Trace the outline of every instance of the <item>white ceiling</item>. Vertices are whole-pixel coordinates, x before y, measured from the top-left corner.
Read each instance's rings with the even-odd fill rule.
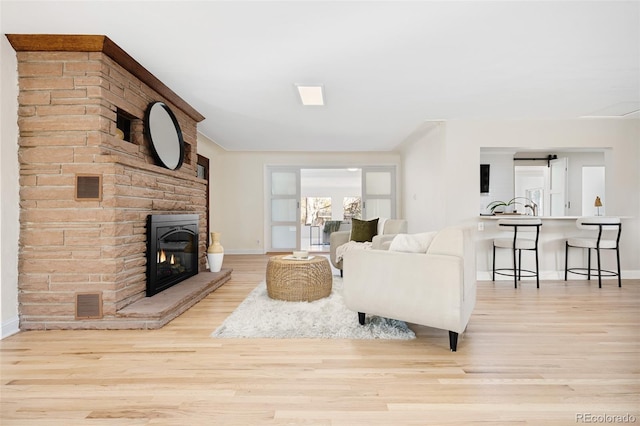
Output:
[[[465,119],[571,119],[600,112],[620,114],[640,108],[640,2],[576,1],[507,2],[503,1],[322,1],[198,1],[1,1],[0,22],[3,33],[105,34],[207,118],[199,124],[199,131],[229,150],[381,151],[394,149],[426,121]],[[323,84],[327,105],[323,107],[303,107],[294,88],[296,84]]]

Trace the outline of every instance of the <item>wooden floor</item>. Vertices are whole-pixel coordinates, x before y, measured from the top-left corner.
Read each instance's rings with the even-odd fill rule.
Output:
[[[509,281],[478,283],[478,303],[456,353],[449,352],[447,331],[411,325],[419,338],[409,341],[214,339],[208,336],[264,277],[267,256],[225,256],[225,267],[235,268],[230,281],[162,329],[147,331],[36,331],[20,333],[1,341],[1,425],[10,425],[350,425],[553,425],[592,423],[596,420],[623,420],[611,416],[621,415],[640,424],[640,280],[624,280],[622,289],[608,279],[601,290],[594,281],[543,281],[538,291],[532,282],[523,282],[516,291]]]

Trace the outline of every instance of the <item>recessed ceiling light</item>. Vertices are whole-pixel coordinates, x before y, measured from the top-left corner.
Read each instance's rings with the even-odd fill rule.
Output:
[[[302,104],[306,106],[324,106],[323,86],[301,85],[296,85],[298,90]]]

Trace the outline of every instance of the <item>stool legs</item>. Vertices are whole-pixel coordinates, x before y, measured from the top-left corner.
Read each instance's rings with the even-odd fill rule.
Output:
[[[535,253],[536,271],[536,285],[538,289],[539,287],[539,264],[538,251],[536,247]]]
[[[618,279],[618,286],[621,287],[621,274],[620,261],[620,257],[619,250],[620,249],[616,248],[617,265]]]
[[[596,249],[598,269],[598,285],[600,289],[602,287],[601,278],[601,261],[600,250],[598,249]]]
[[[519,268],[517,267],[516,260],[516,250],[514,247],[513,252],[513,265],[514,287],[517,288],[517,282],[518,276],[516,272],[518,271],[519,273]]]
[[[495,260],[496,248],[494,244],[493,246],[493,260],[492,277],[492,281],[495,281]]]
[[[565,269],[564,280],[567,281],[568,275],[568,247],[569,249],[568,241],[566,241],[565,244]]]
[[[601,256],[600,249],[594,248],[596,252],[598,283],[599,288],[602,288],[602,277]],[[587,258],[588,258],[586,273],[574,272],[573,270],[572,273],[578,273],[576,274],[586,275],[588,280],[592,279],[591,278],[591,248],[586,248],[588,254]],[[619,249],[616,247],[617,274],[618,280],[618,286],[621,287],[621,277],[620,258]],[[568,258],[569,246],[568,242],[565,242],[565,274],[564,280],[567,281],[568,279]],[[615,273],[608,271],[604,271],[611,274],[616,275]]]
[[[521,271],[522,259],[521,261],[522,249],[513,249],[512,251],[514,286],[516,289],[518,281],[521,281]],[[537,248],[533,251],[535,251],[535,267],[536,287],[539,288],[539,256]],[[496,269],[496,247],[494,244],[493,248],[492,271],[492,281],[495,281]],[[566,281],[567,273],[566,269],[569,265],[565,265],[565,279]],[[568,252],[568,246],[565,251]]]

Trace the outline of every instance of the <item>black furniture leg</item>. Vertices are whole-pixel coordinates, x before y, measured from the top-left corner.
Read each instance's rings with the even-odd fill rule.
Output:
[[[535,250],[536,270],[536,285],[538,289],[539,287],[539,262],[537,246]]]
[[[514,247],[513,252],[513,269],[514,283],[514,287],[517,288],[517,283],[518,277],[517,273],[516,254],[516,250]]]
[[[343,277],[343,271],[344,270],[340,269],[340,277]]]
[[[521,259],[522,249],[518,250],[518,281],[521,281],[521,266],[522,264]]]
[[[494,244],[493,246],[493,267],[492,272],[493,270],[492,277],[492,281],[495,281],[495,261],[496,263],[495,256],[496,252],[495,248],[496,248]]]
[[[452,352],[456,352],[457,348],[458,336],[459,335],[457,332],[449,331],[449,335],[450,349]]]
[[[569,248],[568,242],[565,242],[565,275],[564,280],[567,281],[568,269],[568,246]]]
[[[597,256],[598,272],[598,283],[600,289],[602,287],[601,280],[601,262],[600,249],[596,249]]]
[[[618,278],[618,282],[620,288],[621,286],[621,278],[620,259],[619,250],[617,247],[616,249],[617,262]]]
[[[361,312],[358,312],[358,318],[360,326],[365,324],[365,313]]]
[[[591,249],[589,248],[587,248],[588,252],[588,280],[590,280],[591,274],[590,276],[591,266]]]

